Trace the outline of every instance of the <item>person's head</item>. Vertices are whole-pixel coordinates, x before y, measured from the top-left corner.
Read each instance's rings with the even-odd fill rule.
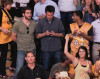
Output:
[[[76,55],[76,57],[81,58],[89,59],[88,58],[88,52],[86,47],[84,46],[80,46]]]
[[[25,58],[25,59],[28,64],[32,64],[35,63],[35,55],[33,51],[28,51],[27,53],[26,51]]]
[[[36,3],[40,0],[34,0],[35,4]]]
[[[62,63],[66,63],[64,64],[69,65],[71,61],[68,59],[64,53],[62,53],[60,59],[61,64]]]
[[[46,6],[45,10],[46,16],[48,20],[52,20],[54,15],[55,10],[54,6],[50,5]]]
[[[24,7],[22,11],[23,18],[24,16],[26,20],[30,20],[32,16],[32,11],[30,7]]]
[[[95,0],[97,5],[100,5],[100,0]]]
[[[8,10],[10,10],[13,2],[13,0],[3,0],[2,4],[3,2],[3,7],[7,9]]]
[[[72,18],[74,22],[78,22],[76,21],[81,20],[83,19],[83,15],[82,11],[75,11],[73,14]]]
[[[47,0],[38,0],[39,2],[43,3]]]
[[[86,5],[90,6],[92,4],[92,0],[85,0]]]

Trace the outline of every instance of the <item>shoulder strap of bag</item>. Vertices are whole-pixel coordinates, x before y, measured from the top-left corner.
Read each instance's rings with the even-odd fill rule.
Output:
[[[13,24],[12,20],[6,11],[2,8],[2,9],[5,13],[9,19],[9,21]]]

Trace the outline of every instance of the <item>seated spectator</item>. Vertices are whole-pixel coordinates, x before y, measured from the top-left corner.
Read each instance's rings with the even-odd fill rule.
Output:
[[[66,35],[66,41],[64,51],[65,54],[68,58],[69,59],[71,60],[74,66],[75,72],[75,79],[92,79],[90,77],[92,74],[92,65],[91,61],[88,60],[88,57],[87,48],[84,46],[79,47],[78,52],[76,55],[76,57],[75,57],[68,52],[68,45],[69,37],[70,36]]]
[[[94,11],[93,0],[85,0],[85,4],[83,8],[83,17],[84,15],[83,21],[86,22],[90,23],[94,21],[97,17],[97,16],[92,15],[93,11]]]
[[[38,21],[46,16],[45,12],[45,8],[47,5],[51,5],[55,7],[55,11],[54,16],[58,18],[60,18],[60,13],[58,7],[56,3],[50,0],[39,0],[38,4],[37,2],[36,5],[34,7],[33,20],[37,21],[38,23]]]
[[[67,71],[68,73],[69,68],[70,60],[68,60],[66,56],[63,54],[62,54],[60,58],[60,62],[54,65],[53,66],[50,73],[49,78],[50,79],[54,79],[57,74],[58,72],[58,74],[62,71]]]
[[[37,64],[35,64],[35,54],[32,52],[30,51],[25,54],[25,59],[27,63],[27,65],[21,68],[17,76],[17,79],[46,79],[45,76],[45,71],[42,66],[41,66]]]

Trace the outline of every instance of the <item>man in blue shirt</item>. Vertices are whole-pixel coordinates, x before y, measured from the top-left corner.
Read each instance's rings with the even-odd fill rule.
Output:
[[[57,5],[54,1],[48,0],[39,0],[38,4],[37,2],[36,5],[34,7],[33,20],[37,21],[37,22],[41,19],[46,16],[45,12],[45,8],[47,5],[51,5],[55,7],[55,11],[54,16],[58,18],[60,18],[60,13]]]

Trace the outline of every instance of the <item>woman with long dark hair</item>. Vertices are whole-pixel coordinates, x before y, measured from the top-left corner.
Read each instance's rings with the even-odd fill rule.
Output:
[[[67,34],[66,39],[66,41],[64,51],[65,55],[71,60],[74,66],[75,72],[75,79],[90,79],[90,75],[92,74],[92,66],[91,61],[88,60],[88,52],[86,47],[84,46],[79,47],[78,51],[76,55],[76,57],[75,57],[68,52],[68,45],[69,37]]]

